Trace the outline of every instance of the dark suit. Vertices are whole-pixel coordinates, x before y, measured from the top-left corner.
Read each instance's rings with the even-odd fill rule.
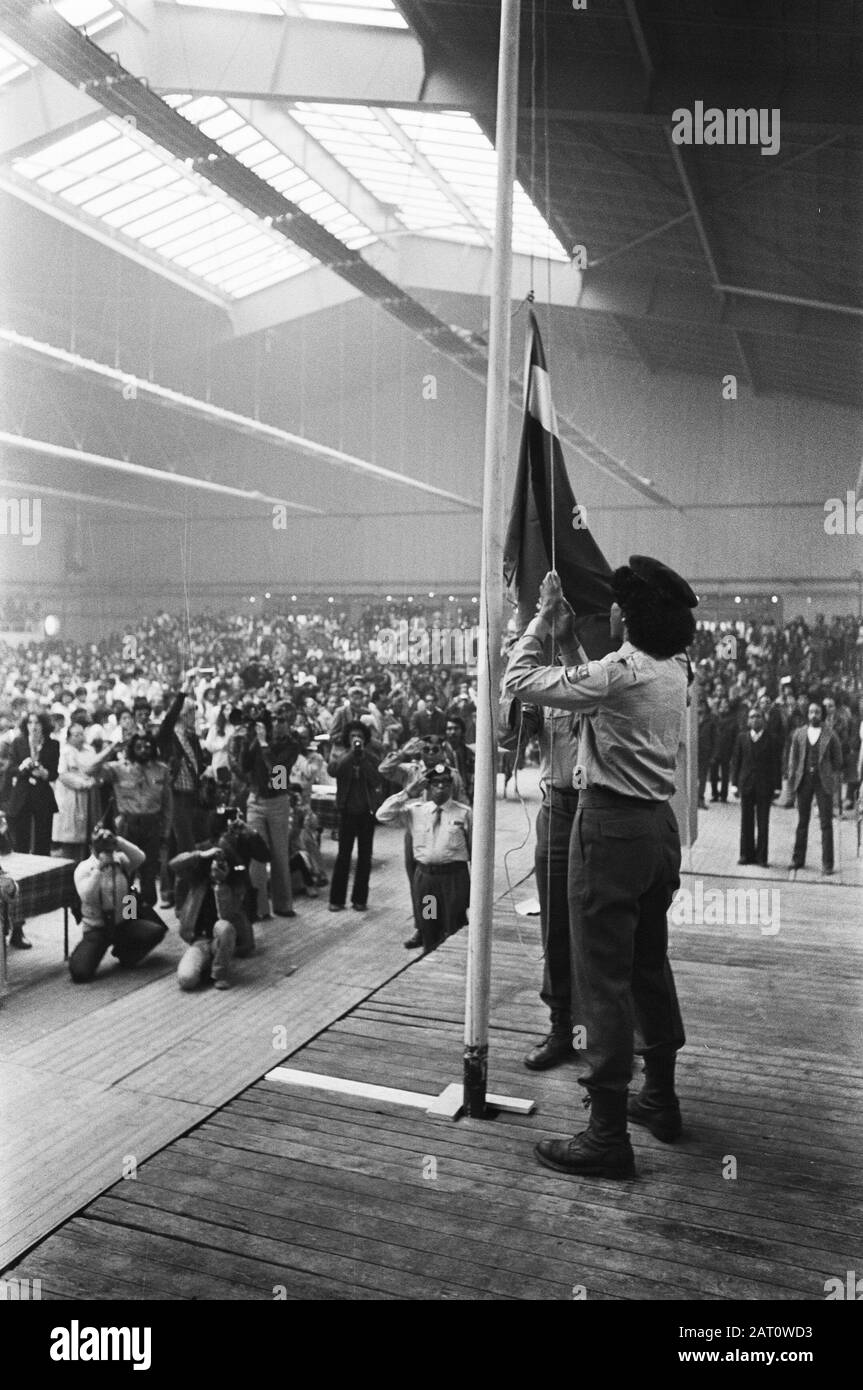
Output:
[[[35,760],[48,772],[48,779],[31,777],[29,769],[19,772],[20,764],[32,756],[28,735],[19,733],[13,741],[10,750],[10,764],[12,788],[7,811],[14,849],[18,852],[50,855],[52,822],[57,809],[52,783],[57,780],[60,748],[56,740],[51,737],[45,738]]]
[[[739,790],[741,801],[740,859],[747,863],[755,862],[765,867],[768,860],[768,837],[769,817],[776,780],[779,757],[778,746],[765,729],[754,742],[748,729],[738,735],[733,754],[730,780]]]
[[[330,905],[344,907],[353,847],[357,842],[357,860],[352,891],[353,906],[365,906],[367,902],[375,825],[375,813],[382,799],[382,784],[379,768],[380,757],[367,745],[358,758],[352,751],[334,752],[327,769],[337,782],[336,806],[339,813],[339,848],[330,884]]]
[[[791,790],[796,796],[799,816],[792,859],[792,867],[801,868],[805,862],[812,802],[814,798],[818,806],[822,841],[822,867],[831,872],[834,866],[834,851],[832,818],[834,797],[841,783],[843,761],[839,740],[831,729],[823,726],[813,752],[809,743],[807,726],[797,729],[792,737],[789,760],[789,782]]]

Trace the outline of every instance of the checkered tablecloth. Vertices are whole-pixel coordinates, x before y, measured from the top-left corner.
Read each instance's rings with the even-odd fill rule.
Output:
[[[46,856],[13,853],[0,858],[0,869],[14,879],[18,886],[18,895],[10,904],[12,924],[18,924],[41,914],[75,904],[74,875],[75,862],[71,860]]]

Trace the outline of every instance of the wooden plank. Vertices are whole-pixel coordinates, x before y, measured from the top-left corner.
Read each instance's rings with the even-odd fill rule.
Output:
[[[570,1299],[576,1283],[598,1299],[821,1299],[824,1279],[853,1264],[863,1231],[863,1191],[858,1160],[863,1123],[859,1017],[859,889],[781,883],[781,931],[765,937],[755,925],[673,927],[672,953],[689,1036],[678,1072],[686,1126],[683,1142],[669,1147],[634,1129],[639,1181],[628,1183],[563,1178],[538,1167],[531,1150],[538,1136],[583,1128],[577,1062],[543,1074],[525,1073],[523,1053],[545,1029],[538,925],[517,918],[511,901],[498,903],[495,926],[490,1085],[504,1094],[536,1096],[538,1114],[449,1122],[391,1104],[391,1089],[360,1096],[263,1081],[228,1091],[232,1046],[262,1078],[287,1053],[300,1076],[315,1072],[370,1086],[438,1095],[448,1082],[460,1090],[465,933],[421,961],[406,957],[399,943],[406,893],[396,836],[377,882],[390,885],[390,906],[377,915],[333,923],[321,903],[295,926],[278,928],[231,996],[179,998],[169,975],[132,994],[113,985],[103,1010],[88,1010],[87,1038],[71,1013],[28,1039],[18,1018],[15,1051],[37,1071],[49,1068],[52,1042],[63,1044],[58,1080],[80,1087],[104,1085],[134,1098],[184,1095],[224,1107],[140,1167],[137,1181],[118,1184],[28,1256],[21,1272],[39,1278],[52,1297],[68,1275],[77,1290],[105,1287],[106,1272],[133,1288],[137,1261],[151,1288],[176,1288],[178,1298],[270,1297],[280,1268],[289,1298]],[[736,852],[737,810],[716,817],[714,868],[727,869]],[[130,1036],[100,1074],[87,1047],[105,1048],[118,1025]],[[301,954],[301,969],[290,981],[270,974]],[[322,999],[337,1004],[311,1034],[295,1023],[321,1018]],[[722,1177],[723,1156],[737,1158],[737,1181]],[[144,1002],[162,1045],[148,1047]],[[286,1027],[281,1054],[271,1044],[276,1024]],[[9,1106],[28,1102],[26,1077]]]

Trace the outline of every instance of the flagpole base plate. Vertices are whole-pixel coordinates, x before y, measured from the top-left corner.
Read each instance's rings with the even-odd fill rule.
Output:
[[[426,1111],[427,1116],[456,1120],[465,1108],[464,1087],[462,1083],[450,1083],[432,1103]],[[515,1098],[489,1094],[484,1099],[489,1112],[500,1112],[525,1115],[535,1112],[536,1102],[531,1099]]]

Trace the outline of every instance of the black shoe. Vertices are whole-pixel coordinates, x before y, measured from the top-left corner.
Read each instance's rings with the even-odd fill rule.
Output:
[[[406,949],[415,949],[422,946],[423,942],[421,934],[417,932],[409,939],[403,942],[403,944]]]
[[[278,911],[273,912],[275,916],[283,918],[293,918],[297,916],[295,909],[288,909],[290,910]]]
[[[633,1123],[647,1128],[658,1139],[666,1143],[674,1142],[682,1134],[682,1122],[679,1104],[675,1099],[673,1103],[660,1104],[645,1098],[643,1092],[639,1095],[628,1097],[627,1117]]]
[[[352,903],[352,907],[354,911],[364,912],[368,910],[368,905],[365,903]]]
[[[835,874],[835,868],[832,866],[826,867],[822,867],[822,876],[831,876]]]
[[[32,949],[32,944],[22,933],[13,933],[10,939],[10,946],[15,949],[24,950]]]
[[[739,866],[748,866],[752,865],[753,861],[747,858],[739,858],[737,862]]]
[[[327,909],[331,912],[336,912],[344,910],[345,905],[330,902]]]
[[[589,1129],[568,1140],[543,1140],[536,1145],[534,1151],[537,1158],[542,1165],[568,1175],[601,1177],[619,1180],[628,1180],[636,1177],[634,1156],[628,1135],[613,1143],[598,1142]]]
[[[562,1032],[553,1031],[530,1051],[524,1058],[524,1065],[530,1070],[544,1070],[557,1065],[571,1057],[574,1053],[570,1031]]]
[[[787,868],[789,872],[793,871],[797,871],[806,866],[802,863],[797,863],[792,861]]]

